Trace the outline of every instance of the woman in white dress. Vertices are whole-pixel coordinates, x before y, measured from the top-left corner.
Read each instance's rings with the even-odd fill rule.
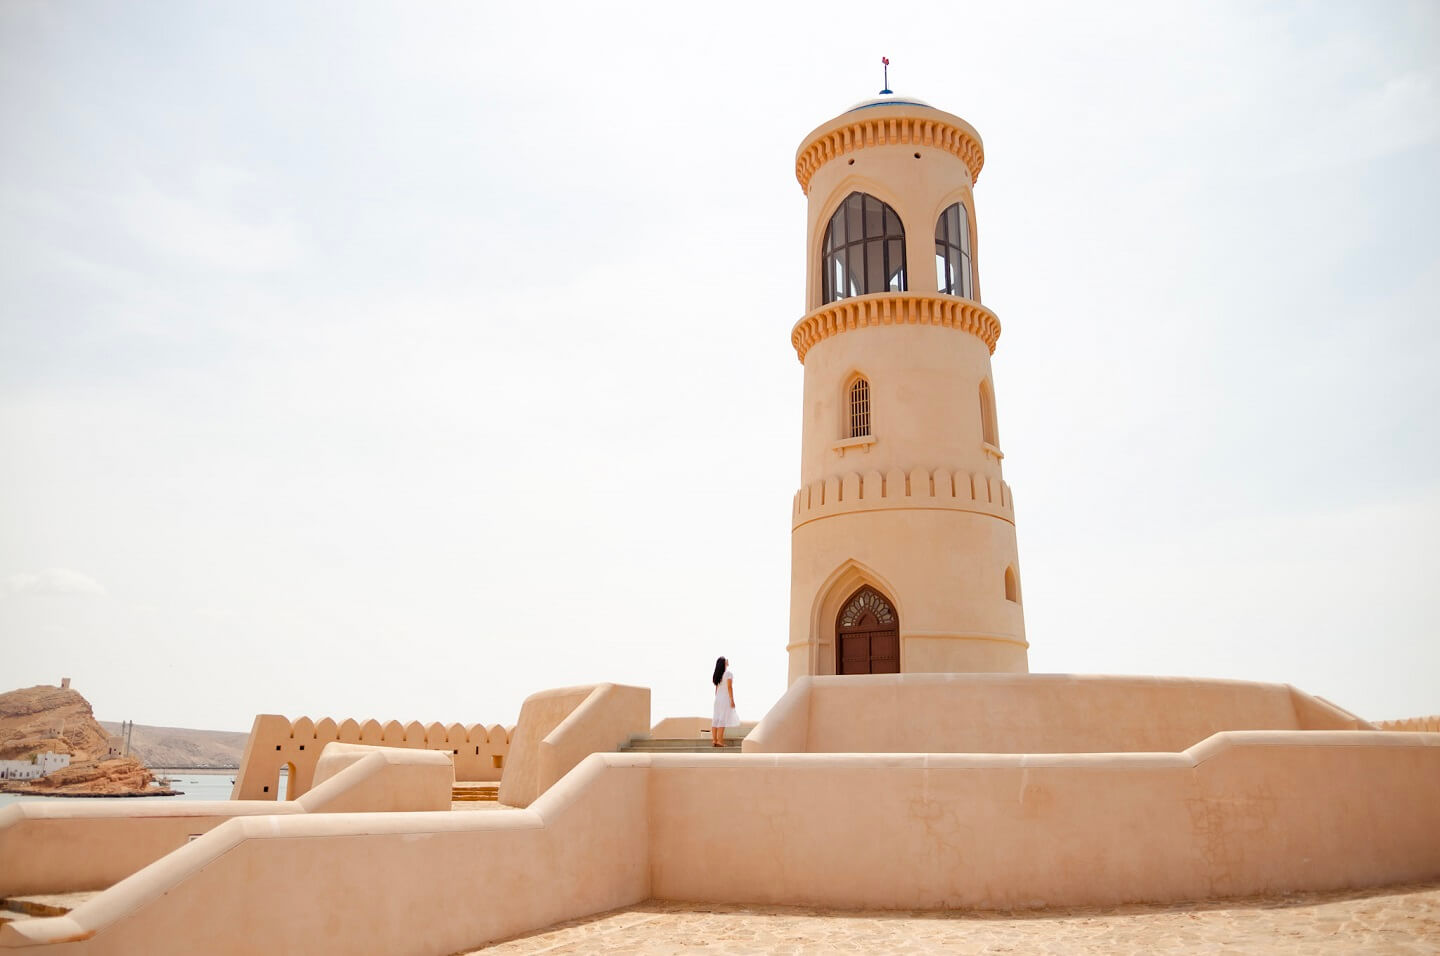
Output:
[[[714,747],[723,747],[725,728],[738,726],[740,722],[735,704],[733,689],[733,674],[729,667],[727,659],[723,656],[717,659],[712,679],[715,689],[715,695],[712,724],[712,743]]]

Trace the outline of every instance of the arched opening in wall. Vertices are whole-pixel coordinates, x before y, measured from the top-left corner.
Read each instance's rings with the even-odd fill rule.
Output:
[[[299,795],[294,784],[296,780],[296,768],[294,762],[287,762],[279,770],[276,801],[295,800]]]
[[[838,207],[826,227],[821,249],[822,304],[853,296],[890,291],[907,291],[906,257],[903,226],[897,213],[889,205],[866,193],[852,192]]]
[[[968,214],[965,205],[957,202],[942,212],[936,224],[935,235],[935,249],[937,288],[942,293],[973,299],[973,262]]]
[[[899,673],[898,616],[891,601],[872,586],[866,585],[855,592],[842,606],[836,620],[836,674]]]
[[[979,394],[982,434],[982,441],[998,448],[998,430],[996,422],[996,414],[993,390],[988,379],[980,383]]]
[[[1019,604],[1019,598],[1018,581],[1016,573],[1013,567],[1007,567],[1005,571],[1004,578],[1005,596],[1007,601]]]
[[[865,437],[871,435],[871,421],[870,388],[868,381],[864,376],[856,376],[847,387],[848,413],[848,428],[846,438]]]

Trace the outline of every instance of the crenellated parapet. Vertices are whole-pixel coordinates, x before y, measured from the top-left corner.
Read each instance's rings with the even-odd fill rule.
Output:
[[[1374,722],[1378,728],[1385,731],[1412,732],[1440,733],[1440,715],[1425,716]]]
[[[816,171],[828,161],[866,147],[901,145],[937,148],[954,155],[964,163],[973,184],[977,180],[984,163],[983,147],[978,132],[961,119],[931,108],[917,105],[913,115],[896,115],[896,110],[905,108],[902,103],[881,112],[848,113],[811,133],[801,145],[796,158],[796,177],[804,192],[808,195],[810,181]]]
[[[500,780],[513,729],[500,725],[431,723],[366,720],[324,718],[317,722],[303,716],[293,721],[280,715],[257,715],[248,740],[231,799],[276,799],[280,769],[288,765],[292,768],[287,783],[286,799],[294,799],[310,788],[315,766],[326,744],[333,742],[400,748],[436,750],[452,755],[456,780],[473,781]]]
[[[793,498],[792,528],[820,518],[857,512],[908,509],[954,510],[992,515],[1014,524],[1014,508],[1010,488],[1001,478],[944,468],[916,468],[907,472],[900,469],[834,475],[802,487]]]
[[[791,341],[802,364],[809,349],[827,338],[850,330],[873,326],[896,325],[935,325],[979,336],[993,355],[1001,332],[1000,322],[992,311],[975,301],[948,295],[885,292],[847,298],[832,302],[812,311],[796,323],[792,330]]]

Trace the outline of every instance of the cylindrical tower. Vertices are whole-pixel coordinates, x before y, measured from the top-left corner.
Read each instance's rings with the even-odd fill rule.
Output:
[[[792,583],[789,676],[897,672],[1027,672],[1028,666],[1012,499],[1002,473],[990,358],[1001,329],[995,314],[980,304],[973,186],[984,160],[980,137],[967,122],[912,98],[890,95],[860,103],[807,135],[796,154],[796,175],[808,198],[806,315],[793,327],[791,340],[805,369],[801,478],[792,513]]]

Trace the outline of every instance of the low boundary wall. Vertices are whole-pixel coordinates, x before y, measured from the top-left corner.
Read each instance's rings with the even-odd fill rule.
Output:
[[[650,689],[642,687],[606,683],[541,691],[525,698],[512,739],[512,760],[499,789],[499,802],[510,806],[527,807],[592,752],[614,752],[632,736],[647,733],[650,720]]]
[[[742,743],[745,753],[869,753],[1078,754],[1154,752],[1177,753],[1219,732],[1247,730],[1371,730],[1375,727],[1329,702],[1286,685],[1212,679],[1051,674],[900,674],[855,676],[805,676],[796,681]]]
[[[232,820],[62,917],[0,925],[0,949],[62,942],[61,952],[269,953],[278,942],[291,951],[445,954],[649,898],[897,909],[1005,908],[1155,902],[1361,887],[1440,878],[1440,733],[1224,732],[1180,754],[1001,755],[685,755],[595,754],[525,811],[250,817]],[[745,809],[717,815],[715,806]]]
[[[27,801],[0,810],[0,897],[26,893],[56,893],[106,889],[234,818],[386,811],[449,810],[453,780],[449,761],[443,755],[331,743],[320,762],[320,783],[296,802],[250,801],[200,801],[141,803],[129,800],[94,803]]]

